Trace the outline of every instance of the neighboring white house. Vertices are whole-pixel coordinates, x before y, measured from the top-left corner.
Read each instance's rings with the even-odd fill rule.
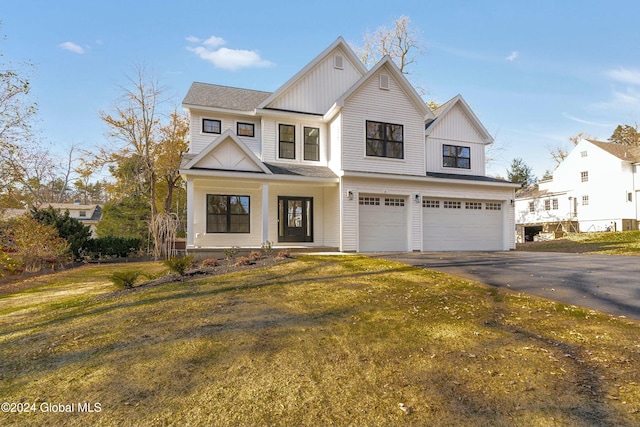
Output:
[[[320,247],[359,252],[382,251],[507,250],[515,246],[513,201],[516,185],[485,176],[485,148],[493,139],[460,95],[432,112],[390,58],[386,57],[368,71],[341,36],[273,93],[194,82],[182,103],[190,115],[190,148],[181,165],[181,174],[187,183],[187,250],[194,252],[233,246],[256,247],[269,240],[274,246],[303,247]]]
[[[516,196],[516,217],[518,240],[530,240],[532,236],[541,232],[548,233],[559,231],[569,232],[574,231],[586,232],[612,230],[638,230],[639,208],[638,193],[640,189],[640,175],[637,168],[640,163],[640,148],[611,143],[582,139],[554,171],[552,178],[539,183],[537,187],[519,191]]]
[[[84,225],[90,227],[92,237],[96,237],[97,235],[96,231],[98,222],[99,222],[102,216],[102,209],[100,205],[94,204],[83,204],[77,203],[43,203],[38,208],[46,209],[47,207],[51,207],[63,213],[68,210],[69,216],[78,220]],[[17,217],[29,213],[30,209],[5,209],[0,211],[0,218],[8,218]]]

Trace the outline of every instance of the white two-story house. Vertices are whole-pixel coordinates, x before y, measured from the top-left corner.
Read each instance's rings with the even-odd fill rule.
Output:
[[[518,191],[516,201],[516,217],[518,240],[531,240],[533,236],[540,233],[637,230],[638,226],[640,204],[638,198],[640,187],[640,176],[638,169],[640,162],[640,147],[631,147],[618,144],[582,139],[556,168],[551,179],[541,181],[536,188]]]
[[[368,71],[341,36],[273,93],[194,82],[182,103],[191,119],[190,148],[181,165],[181,174],[187,183],[188,210],[187,250],[194,252],[233,246],[258,247],[265,242],[284,247],[320,247],[352,252],[391,251],[508,250],[514,248],[514,184],[485,176],[485,148],[493,139],[463,99],[457,96],[432,112],[390,58],[386,57]]]

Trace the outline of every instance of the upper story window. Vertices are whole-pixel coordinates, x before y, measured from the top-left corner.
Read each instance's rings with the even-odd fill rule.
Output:
[[[582,198],[582,205],[585,206],[589,205],[589,196],[587,195],[583,195]]]
[[[304,160],[319,161],[319,128],[309,127],[304,127]]]
[[[250,137],[254,137],[255,135],[255,125],[251,123],[246,123],[238,122],[237,125],[237,135],[239,136]]]
[[[449,145],[443,145],[443,166],[457,168],[470,169],[470,147],[459,146]]]
[[[530,213],[534,213],[535,211],[535,207],[534,202],[529,202],[528,207]]]
[[[207,194],[207,212],[206,229],[207,233],[250,233],[250,200],[249,196],[228,195],[215,195]]]
[[[586,157],[588,156],[588,152],[586,151],[581,151],[581,157]]]
[[[295,159],[295,125],[279,124],[279,158],[286,159]]]
[[[87,212],[83,210],[82,210],[80,211],[79,212],[79,217],[85,217],[87,216]]]
[[[588,171],[582,171],[581,174],[581,182],[588,182],[589,178]]]
[[[558,210],[559,206],[558,204],[558,200],[559,199],[555,198],[553,199],[552,200],[552,209],[554,210]]]
[[[547,199],[544,202],[544,207],[546,211],[551,210],[551,200]]]
[[[208,119],[203,119],[202,122],[202,131],[203,133],[207,133],[220,134],[221,132],[221,122],[220,120]]]
[[[403,125],[370,121],[366,121],[366,154],[367,156],[403,159]]]

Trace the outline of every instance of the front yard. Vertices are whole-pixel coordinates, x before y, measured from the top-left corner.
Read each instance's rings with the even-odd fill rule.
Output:
[[[565,425],[577,426],[640,425],[640,323],[495,288],[430,271],[358,256],[338,257],[312,256],[264,268],[117,293],[106,276],[124,266],[93,266],[33,279],[39,283],[0,296],[0,401],[9,403],[0,414],[0,424],[12,426],[64,425],[68,426],[105,425],[133,426],[200,425],[474,425],[500,426]],[[161,271],[161,263],[144,264],[145,271]]]

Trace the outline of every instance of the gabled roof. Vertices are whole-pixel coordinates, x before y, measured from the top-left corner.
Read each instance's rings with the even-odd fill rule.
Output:
[[[434,118],[433,113],[428,107],[424,101],[390,57],[386,54],[382,59],[345,93],[335,102],[339,107],[343,107],[346,100],[357,91],[357,90],[383,67],[386,67],[389,72],[392,73],[394,78],[404,90],[407,95],[414,103],[419,110],[424,114],[425,120]]]
[[[348,45],[344,39],[340,36],[330,45],[325,49],[303,68],[268,97],[262,101],[258,107],[259,109],[266,108],[272,102],[287,91],[315,67],[320,63],[337,48],[341,48],[348,57],[351,63],[363,74],[367,72],[366,68]]]
[[[434,120],[426,125],[426,135],[428,136],[435,127],[436,124],[441,121],[443,117],[457,105],[462,109],[481,136],[483,140],[486,144],[493,142],[493,138],[478,118],[473,111],[460,94],[459,94],[434,110],[435,121]]]
[[[194,82],[191,86],[183,101],[183,105],[187,107],[202,107],[241,111],[252,111],[256,109],[258,105],[271,95],[271,92],[267,92],[204,83]]]
[[[626,145],[608,142],[604,142],[593,140],[587,139],[585,140],[618,158],[624,161],[634,162],[640,162],[640,147],[628,146]]]
[[[240,150],[244,154],[244,158],[255,167],[256,171],[262,171],[263,173],[270,174],[272,173],[258,157],[236,136],[234,132],[228,129],[206,147],[197,155],[185,163],[181,168],[185,170],[187,169],[198,168],[198,165],[211,154],[215,152],[218,147],[229,141],[234,144],[236,148]]]

